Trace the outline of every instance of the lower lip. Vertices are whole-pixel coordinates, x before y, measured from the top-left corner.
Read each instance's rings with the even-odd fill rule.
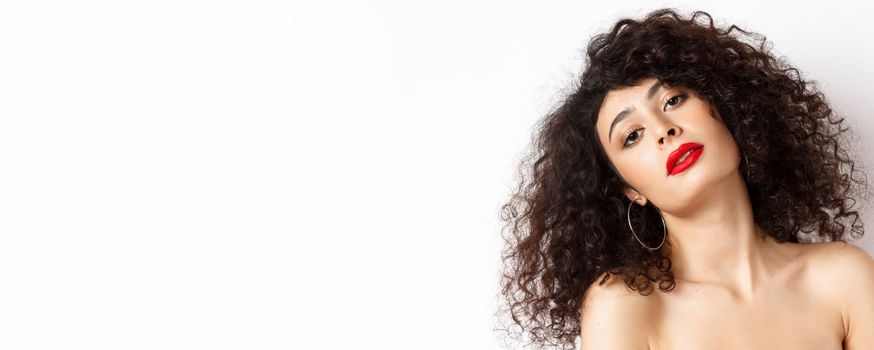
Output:
[[[702,148],[697,149],[688,155],[685,160],[675,165],[672,169],[670,175],[674,175],[684,171],[685,170],[695,164],[698,159],[703,151],[703,146]]]

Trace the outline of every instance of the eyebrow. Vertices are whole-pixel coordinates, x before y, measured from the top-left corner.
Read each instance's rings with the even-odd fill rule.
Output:
[[[608,132],[608,142],[612,142],[612,135],[614,127],[636,109],[632,106],[633,107],[626,107],[625,109],[618,113],[616,117],[611,124],[610,128]],[[652,98],[664,83],[660,80],[659,80],[649,88],[647,95],[648,100]]]

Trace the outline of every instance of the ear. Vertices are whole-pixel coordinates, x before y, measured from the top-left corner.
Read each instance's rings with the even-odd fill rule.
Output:
[[[718,120],[724,124],[725,122],[722,117],[713,101],[708,101],[709,110],[710,114],[713,118]]]
[[[645,206],[647,203],[647,199],[641,195],[634,189],[630,187],[625,187],[623,191],[629,200],[633,201],[637,203],[642,206]]]

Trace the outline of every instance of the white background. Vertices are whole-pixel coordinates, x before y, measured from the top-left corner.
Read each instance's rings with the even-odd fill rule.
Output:
[[[874,164],[869,133],[874,129],[872,46],[869,9],[835,1],[772,5],[761,1],[701,2],[583,2],[531,3],[444,1],[429,3],[394,2],[180,1],[19,1],[0,4],[0,349],[498,349],[500,333],[494,333],[500,263],[499,208],[511,191],[516,162],[529,141],[533,124],[559,101],[582,68],[583,49],[589,37],[606,29],[621,16],[639,16],[661,5],[709,11],[719,21],[762,33],[810,79],[817,81],[857,136],[853,141],[861,164]],[[874,252],[871,234],[857,244]],[[865,226],[874,224],[865,208]]]

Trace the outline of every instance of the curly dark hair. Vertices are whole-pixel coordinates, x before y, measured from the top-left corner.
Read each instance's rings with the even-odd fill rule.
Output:
[[[765,37],[732,25],[727,30],[715,25],[709,13],[697,11],[687,18],[672,9],[657,9],[639,20],[622,18],[607,32],[595,36],[587,43],[585,69],[569,95],[538,123],[530,152],[520,161],[518,184],[508,202],[501,207],[502,234],[506,244],[503,254],[502,292],[506,301],[502,310],[512,317],[512,328],[521,329],[524,336],[542,348],[548,344],[571,350],[580,331],[580,308],[585,289],[599,278],[602,285],[614,274],[622,278],[628,288],[643,295],[651,294],[656,283],[662,292],[669,292],[675,285],[668,249],[650,252],[633,239],[625,220],[624,181],[608,160],[595,131],[596,118],[606,93],[654,77],[671,86],[683,86],[693,91],[718,111],[746,160],[741,166],[757,225],[778,242],[844,241],[848,222],[853,239],[865,234],[853,197],[868,197],[866,176],[846,153],[845,129],[814,81],[807,80],[783,58],[775,58]],[[659,228],[652,237],[661,236],[661,226],[657,214],[649,216],[647,227]]]

